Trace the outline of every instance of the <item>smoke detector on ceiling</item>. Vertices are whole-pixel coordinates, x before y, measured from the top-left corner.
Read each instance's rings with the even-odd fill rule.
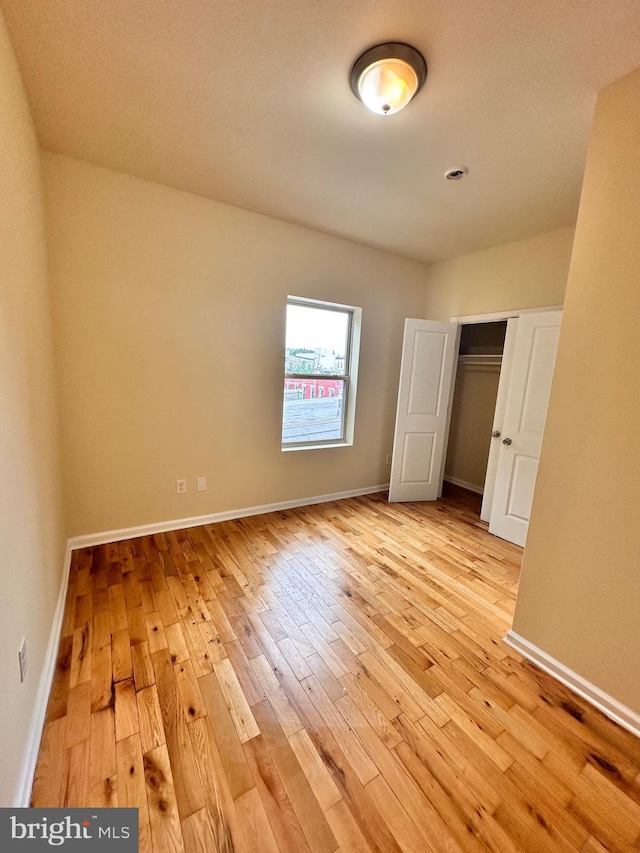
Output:
[[[462,179],[468,172],[468,168],[463,166],[447,170],[444,175],[447,180],[453,181],[457,181]]]

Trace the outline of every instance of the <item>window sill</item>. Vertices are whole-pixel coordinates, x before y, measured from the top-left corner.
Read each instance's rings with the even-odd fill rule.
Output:
[[[352,447],[354,442],[345,440],[346,441],[303,445],[286,446],[282,445],[281,450],[282,452],[305,451],[327,449],[331,448],[332,449],[344,447]]]

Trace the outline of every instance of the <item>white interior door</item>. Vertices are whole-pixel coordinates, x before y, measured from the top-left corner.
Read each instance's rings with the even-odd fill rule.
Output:
[[[480,517],[482,521],[489,523],[493,504],[498,463],[506,405],[518,324],[518,317],[508,319],[503,351],[502,361],[492,428],[492,435],[486,473]]]
[[[405,326],[389,494],[389,501],[436,500],[441,494],[452,391],[459,336],[459,326],[453,323],[411,319],[405,319]]]
[[[489,528],[490,532],[511,542],[524,546],[526,540],[556,354],[561,318],[561,311],[525,314],[519,317],[513,353],[504,418],[500,441],[496,477]]]

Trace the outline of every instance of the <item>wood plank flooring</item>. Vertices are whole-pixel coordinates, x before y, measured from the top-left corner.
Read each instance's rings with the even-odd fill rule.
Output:
[[[454,488],[448,498],[432,504],[388,504],[383,494],[264,515],[82,550],[74,553],[60,651],[33,789],[33,806],[134,806],[140,808],[140,850],[216,853],[401,853],[640,852],[640,742],[501,643],[511,624],[522,550],[488,534],[479,519],[476,498]]]

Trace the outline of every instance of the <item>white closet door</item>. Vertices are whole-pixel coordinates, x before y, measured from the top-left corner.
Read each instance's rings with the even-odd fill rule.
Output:
[[[451,398],[459,333],[458,324],[406,318],[405,326],[389,494],[389,501],[435,500],[441,495]]]
[[[558,311],[524,314],[519,317],[508,389],[489,529],[491,533],[523,547],[526,540],[555,360],[562,313]]]
[[[502,358],[496,403],[492,428],[492,435],[486,473],[480,517],[482,521],[489,523],[493,504],[499,456],[501,445],[502,432],[508,393],[510,376],[518,325],[518,318],[508,318]]]

